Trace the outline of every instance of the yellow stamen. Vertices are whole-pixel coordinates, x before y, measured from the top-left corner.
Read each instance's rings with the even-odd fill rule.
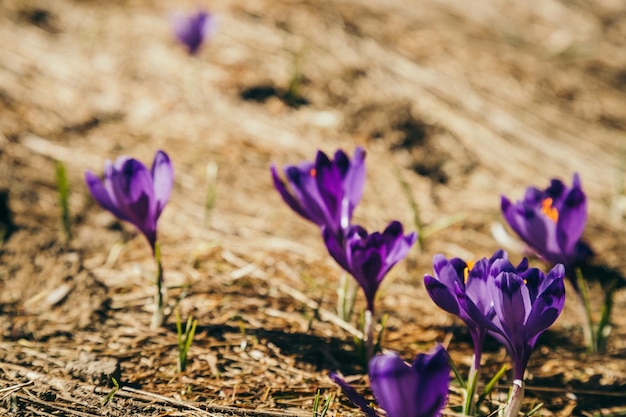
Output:
[[[469,276],[469,274],[475,263],[475,261],[471,261],[471,260],[466,263],[467,266],[464,269],[464,283],[468,283],[467,282]]]
[[[553,199],[551,198],[547,198],[542,201],[542,212],[551,220],[556,223],[558,220],[559,214],[557,209],[552,205],[553,203]]]
[[[315,168],[311,168],[310,171],[310,173],[311,177],[315,177],[317,172],[316,173],[316,169]]]

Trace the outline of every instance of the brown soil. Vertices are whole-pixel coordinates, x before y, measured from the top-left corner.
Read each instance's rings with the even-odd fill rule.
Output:
[[[351,330],[333,317],[340,271],[327,254],[315,227],[291,213],[270,184],[269,167],[312,158],[316,150],[367,148],[368,180],[355,220],[373,230],[396,218],[411,228],[414,214],[401,182],[406,181],[425,226],[458,215],[457,221],[433,234],[388,276],[379,300],[380,314],[390,314],[383,346],[400,352],[407,360],[443,340],[463,372],[470,363],[471,342],[461,323],[434,307],[421,285],[435,252],[470,259],[489,255],[500,246],[491,235],[492,224],[501,222],[499,195],[520,198],[528,184],[543,186],[554,176],[569,181],[573,172],[579,172],[590,200],[590,220],[585,236],[597,253],[596,264],[626,275],[624,182],[626,107],[626,3],[616,0],[473,1],[345,0],[215,0],[206,5],[218,14],[219,30],[214,40],[193,60],[173,41],[167,14],[176,8],[194,10],[194,2],[56,0],[3,0],[0,9],[0,220],[10,231],[0,250],[0,414],[11,416],[138,416],[311,415],[315,391],[336,395],[330,415],[357,414],[326,376],[338,369],[367,394],[367,383],[353,349]],[[584,349],[577,301],[571,297],[560,320],[541,338],[529,364],[526,408],[543,401],[542,415],[623,415],[626,409],[626,291],[618,291],[606,354],[588,355]],[[94,202],[83,183],[84,170],[102,171],[104,160],[127,154],[149,163],[156,149],[164,149],[175,163],[176,179],[172,198],[159,223],[168,296],[168,319],[162,330],[149,331],[155,267],[146,241],[131,227],[118,222]],[[177,373],[174,308],[185,318],[194,316],[199,322],[186,373]],[[63,240],[55,182],[55,161],[65,163],[71,186],[72,239]],[[217,200],[208,217],[205,213],[208,163],[218,165]],[[494,373],[508,357],[494,341],[487,345],[485,375]],[[601,308],[600,286],[591,283],[595,312]],[[459,389],[451,389],[450,410],[460,402]],[[298,95],[289,94],[288,85],[299,74]],[[497,391],[504,394],[510,381],[505,377]],[[121,387],[111,398],[114,378]]]

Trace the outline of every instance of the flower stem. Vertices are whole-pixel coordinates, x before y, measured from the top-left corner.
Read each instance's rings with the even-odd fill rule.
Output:
[[[597,351],[602,352],[606,347],[606,339],[605,328],[609,325],[610,319],[611,314],[613,306],[613,297],[614,293],[617,288],[617,279],[614,279],[605,290],[605,295],[604,302],[602,307],[600,320],[597,327],[596,340],[596,347]]]
[[[468,377],[466,388],[466,393],[465,400],[463,404],[462,413],[465,415],[470,416],[474,415],[475,404],[474,399],[475,395],[480,363],[480,356],[475,355],[474,353],[472,365],[469,372]]]
[[[576,280],[578,287],[578,293],[583,307],[586,320],[583,329],[586,342],[589,353],[596,353],[597,349],[597,339],[593,329],[593,320],[592,316],[591,305],[587,283],[584,278],[579,267],[575,269]]]
[[[337,313],[343,321],[349,322],[351,316],[353,311],[356,294],[358,287],[355,280],[351,279],[345,272],[342,272],[339,286],[337,290],[338,300]]]
[[[163,285],[163,272],[161,258],[161,252],[159,243],[155,241],[154,251],[154,255],[156,263],[157,269],[156,278],[156,282],[157,290],[155,296],[155,302],[156,304],[152,319],[151,326],[152,329],[155,329],[159,327],[163,324],[164,316],[163,307],[164,309],[164,295],[165,289]]]
[[[373,357],[374,353],[375,342],[373,335],[374,326],[373,317],[373,312],[369,309],[365,311],[364,318],[364,328],[363,332],[366,338],[366,360],[369,364],[369,360]]]
[[[504,417],[517,417],[521,408],[524,397],[523,381],[519,379],[514,379],[513,384],[509,398],[509,400],[505,410]]]

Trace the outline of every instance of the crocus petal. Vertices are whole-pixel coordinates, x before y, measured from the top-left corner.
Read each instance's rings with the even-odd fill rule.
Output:
[[[489,273],[490,269],[489,261],[485,258],[483,258],[475,263],[471,270],[468,274],[468,278],[465,287],[464,293],[471,299],[473,303],[485,317],[490,318],[490,310],[492,307],[492,298],[486,295],[490,293]]]
[[[401,360],[399,356],[394,353],[387,353],[376,356],[370,360],[369,369],[370,385],[378,403],[387,413],[388,417],[431,417],[438,416],[447,399],[450,369],[446,351],[441,345],[437,345],[429,354],[419,354],[411,366]]]
[[[338,151],[335,155],[335,160],[344,178],[344,190],[345,194],[344,201],[348,200],[347,208],[347,212],[342,212],[342,217],[341,219],[343,228],[348,220],[352,217],[353,211],[360,201],[362,197],[366,174],[365,161],[366,152],[361,147],[356,147],[351,163],[342,151]]]
[[[529,292],[524,283],[521,277],[513,273],[503,272],[495,279],[492,293],[494,305],[494,309],[498,318],[499,328],[499,332],[509,341],[507,349],[511,349],[509,352],[518,365],[517,358],[524,350],[526,344],[524,331],[523,330],[527,315],[530,313],[531,307]]]
[[[285,173],[296,198],[300,203],[308,218],[320,226],[325,225],[330,227],[336,231],[337,227],[330,215],[328,209],[324,205],[324,201],[320,195],[315,175],[316,175],[314,166],[308,163],[302,163],[299,167],[290,166],[285,169]]]
[[[114,203],[111,199],[109,194],[102,183],[102,181],[93,173],[90,171],[85,172],[85,181],[90,193],[97,202],[105,209],[109,211],[121,220],[127,221],[129,220],[122,212],[118,210]]]
[[[386,256],[386,261],[389,267],[390,268],[405,257],[410,249],[417,239],[417,234],[413,232],[405,236],[402,234],[404,233],[402,224],[397,221],[392,221],[382,233],[383,245],[389,249]]]
[[[459,303],[453,288],[447,286],[435,278],[429,275],[424,275],[424,285],[430,297],[435,303],[438,306],[442,309],[452,314],[459,316],[460,312]]]
[[[404,362],[398,355],[389,353],[376,356],[370,360],[369,367],[369,373],[371,389],[378,403],[387,413],[388,417],[410,417],[421,416],[420,405],[417,400],[420,375],[414,372],[409,365]]]
[[[272,165],[270,169],[274,185],[277,190],[287,205],[298,214],[308,220],[314,221],[309,215],[302,207],[298,200],[292,196],[287,189],[285,182],[280,178],[274,165]]]
[[[131,223],[135,226],[145,235],[153,250],[155,249],[157,220],[164,206],[168,201],[172,185],[172,167],[168,156],[162,151],[158,151],[153,162],[152,170],[148,170],[143,164],[135,159],[124,156],[118,157],[113,164],[107,160],[105,164],[104,181],[102,182],[90,171],[85,172],[85,180],[90,192],[102,206],[120,219]]]
[[[464,269],[468,266],[465,262],[458,258],[454,258],[450,260],[446,259],[442,254],[436,254],[433,259],[433,268],[437,279],[449,288],[454,289],[454,283],[457,282],[464,286]]]
[[[328,251],[331,256],[342,268],[348,272],[352,272],[347,258],[346,249],[341,242],[339,242],[336,234],[329,228],[324,226],[322,229],[322,234],[324,242]]]
[[[565,299],[565,289],[563,281],[563,273],[559,278],[552,280],[549,286],[540,292],[533,304],[532,309],[525,323],[526,328],[525,332],[529,340],[529,345],[533,347],[539,335],[554,323],[562,311]],[[562,269],[562,265],[557,265]],[[550,280],[546,276],[546,281]]]
[[[412,366],[414,370],[420,376],[417,395],[421,410],[420,416],[438,416],[441,410],[445,405],[447,401],[450,376],[450,367],[446,350],[440,343],[429,353],[417,356]]]
[[[542,200],[546,196],[552,199],[553,203],[556,207],[560,207],[562,203],[565,193],[566,195],[567,186],[560,180],[556,179],[552,179],[548,188],[543,192],[539,191],[539,195]]]
[[[498,316],[500,317],[512,334],[518,329],[523,328],[527,315],[532,307],[529,292],[521,277],[514,273],[506,272],[502,272],[495,280],[495,284],[493,293],[494,307]]]
[[[557,226],[557,239],[559,246],[565,254],[575,254],[575,246],[582,236],[587,220],[587,206],[586,197],[581,188],[572,188],[565,198],[559,214]]]
[[[134,159],[127,159],[120,167],[115,170],[111,180],[112,189],[119,208],[133,223],[143,231],[146,224],[154,222],[153,211],[150,202],[154,200],[154,194],[151,174],[142,163]]]
[[[320,207],[324,208],[327,220],[332,222],[337,231],[341,225],[341,220],[342,202],[344,198],[344,192],[342,184],[342,178],[339,170],[334,163],[330,161],[325,153],[318,151],[315,163],[315,174],[314,178],[317,190],[322,201]]]
[[[363,290],[367,301],[367,309],[373,312],[374,307],[375,296],[381,281],[384,276],[382,272],[385,267],[385,262],[380,247],[368,247],[355,244],[348,239],[348,251],[350,252],[349,263],[351,273]]]
[[[339,385],[343,392],[348,398],[351,402],[359,408],[369,417],[378,417],[375,411],[369,405],[365,399],[360,395],[343,379],[335,372],[331,372],[329,375],[330,379],[338,385]]]
[[[501,330],[492,322],[492,317],[496,311],[486,311],[482,306],[479,308],[473,299],[456,283],[455,289],[455,293],[461,310],[459,316],[465,322],[473,337],[487,330],[496,331]],[[481,294],[481,297],[492,300],[491,293]],[[479,346],[475,346],[477,349]]]
[[[156,200],[156,211],[155,215],[157,219],[160,215],[164,207],[168,203],[173,185],[173,167],[167,154],[159,149],[155,155],[153,162],[151,171],[153,182],[154,195]]]

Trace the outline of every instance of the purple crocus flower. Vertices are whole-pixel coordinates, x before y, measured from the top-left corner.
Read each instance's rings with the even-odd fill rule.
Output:
[[[177,39],[187,50],[190,55],[195,55],[199,52],[200,48],[204,41],[211,38],[214,34],[217,27],[214,15],[200,9],[199,11],[186,15],[180,12],[172,13],[171,20],[174,33]]]
[[[352,160],[341,150],[336,151],[334,159],[330,160],[324,152],[319,151],[314,162],[303,161],[297,166],[285,166],[284,171],[292,192],[279,176],[276,167],[272,164],[271,171],[274,184],[284,201],[298,214],[321,227],[326,227],[341,240],[344,232],[349,227],[354,209],[361,199],[365,180],[365,151],[357,146]]]
[[[157,221],[165,205],[169,199],[173,184],[173,167],[167,154],[159,149],[155,155],[151,170],[147,169],[140,161],[126,156],[121,156],[113,163],[107,159],[105,163],[104,181],[90,171],[85,172],[85,181],[90,192],[96,201],[104,208],[120,219],[133,224],[144,234],[154,251],[157,238]]]
[[[376,232],[369,234],[363,227],[356,225],[350,227],[346,233],[343,244],[328,226],[323,228],[323,237],[330,255],[348,272],[353,276],[364,291],[367,303],[367,310],[373,313],[375,296],[378,289],[383,279],[395,264],[405,257],[417,238],[415,231],[404,236],[402,223],[393,220],[382,233]]]
[[[372,391],[380,407],[386,411],[388,417],[432,417],[439,416],[447,400],[450,368],[446,352],[442,345],[438,345],[428,354],[418,354],[412,365],[406,364],[396,353],[388,353],[376,356],[369,361],[369,378]],[[369,417],[375,417],[376,413],[361,396],[356,393],[346,382],[333,373],[330,378],[339,385],[351,401],[365,412]]]
[[[567,187],[562,181],[553,178],[549,187],[544,190],[540,190],[534,187],[528,187],[523,200],[513,203],[503,195],[501,199],[501,210],[508,224],[536,254],[551,263],[563,263],[571,274],[570,268],[579,265],[592,255],[591,249],[581,239],[587,220],[587,200],[582,188],[579,176],[576,172],[573,177],[572,188]]]
[[[495,279],[492,289],[493,298],[496,315],[494,321],[496,328],[495,332],[504,343],[513,359],[515,368],[514,373],[514,379],[522,380],[531,353],[539,336],[553,324],[562,312],[565,300],[565,289],[563,281],[565,271],[562,264],[556,264],[547,275],[535,268],[531,268],[520,274],[509,272],[501,272]]]
[[[494,315],[490,317],[482,312],[470,297],[460,292],[457,292],[460,307],[476,322],[489,329],[490,333],[505,345],[514,362],[514,379],[522,381],[529,358],[539,336],[556,321],[563,308],[565,300],[565,290],[563,280],[565,272],[563,265],[558,263],[547,275],[535,267],[520,271],[513,271],[510,262],[504,258],[493,262],[489,275],[494,278],[488,285],[486,297],[490,297],[493,303]]]
[[[509,259],[507,253],[502,250],[497,250],[490,259],[483,258],[475,262],[470,261],[466,262],[458,258],[448,260],[441,254],[435,255],[433,262],[434,276],[426,274],[424,278],[425,287],[432,300],[442,309],[461,318],[468,328],[474,347],[474,371],[479,369],[482,350],[485,338],[490,326],[483,323],[482,317],[490,321],[495,315],[490,287],[495,277],[494,273],[504,270],[511,272],[523,272],[529,267],[526,258],[516,267],[508,262],[496,262]],[[459,297],[467,297],[470,308],[477,310],[482,320],[475,320],[460,304]]]

